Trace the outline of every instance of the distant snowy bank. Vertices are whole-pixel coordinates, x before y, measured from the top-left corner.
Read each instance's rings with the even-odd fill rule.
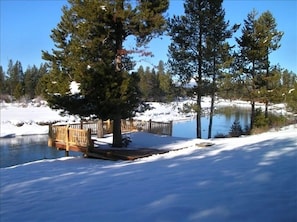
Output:
[[[29,104],[7,103],[1,102],[1,115],[0,137],[4,137],[16,135],[29,135],[44,134],[48,133],[48,126],[45,124],[60,122],[79,122],[80,119],[76,116],[61,116],[57,110],[53,110],[48,107],[45,102],[33,102]],[[161,121],[167,122],[168,121],[174,121],[187,120],[191,118],[195,118],[195,113],[190,113],[186,114],[180,111],[183,109],[184,104],[195,103],[195,100],[187,99],[169,103],[148,102],[151,108],[143,113],[138,113],[134,119]],[[232,101],[228,100],[218,99],[216,102],[216,107],[233,106],[250,109],[250,103],[245,101],[235,100]],[[270,110],[276,113],[285,114],[285,104],[277,104],[270,107]],[[204,97],[202,101],[202,108],[207,112],[210,106],[210,97]],[[263,104],[255,104],[259,107],[265,108]]]

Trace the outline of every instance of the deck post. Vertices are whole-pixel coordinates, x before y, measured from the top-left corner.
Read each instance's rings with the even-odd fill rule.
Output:
[[[91,130],[90,127],[87,131],[87,147],[92,147],[93,146],[91,136]]]
[[[48,139],[48,145],[49,147],[53,147],[54,146],[53,142],[54,144],[53,132],[52,127],[52,123],[49,124]]]
[[[173,128],[173,121],[171,120],[169,124],[170,124],[169,126],[170,128],[170,132],[169,130],[170,135],[168,136],[172,136]]]
[[[150,134],[152,131],[152,120],[150,118],[149,123],[149,129],[148,130]]]
[[[66,129],[66,133],[65,144],[66,142],[65,156],[67,156],[68,158],[69,154],[69,125],[67,125]]]
[[[102,119],[99,119],[97,123],[97,137],[99,138],[103,138],[104,134],[103,126],[103,122]]]
[[[91,138],[91,131],[90,127],[87,131],[87,144],[86,151],[84,155],[87,156],[88,156],[89,153],[92,152],[92,148],[94,148],[94,143]]]

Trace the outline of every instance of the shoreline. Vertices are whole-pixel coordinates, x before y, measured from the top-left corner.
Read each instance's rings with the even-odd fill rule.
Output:
[[[58,110],[53,110],[45,105],[39,107],[32,104],[25,106],[19,103],[14,103],[10,104],[1,102],[1,112],[0,139],[2,139],[19,136],[38,135],[44,135],[48,134],[48,123],[71,123],[80,122],[80,119],[76,116],[61,116]],[[191,112],[189,113],[181,113],[184,104],[195,102],[191,99],[185,99],[185,100],[168,103],[148,102],[153,108],[135,116],[134,118],[138,120],[150,120],[164,122],[172,121],[175,122],[179,122],[190,121],[196,118],[196,113]],[[216,108],[232,107],[231,108],[235,107],[239,109],[250,109],[250,104],[246,101],[236,100],[232,101],[223,99],[216,99]],[[290,115],[285,109],[285,104],[275,104],[270,106],[269,112],[281,115]],[[207,110],[210,108],[210,98],[205,96],[202,100],[202,107],[205,112],[204,116],[208,116]],[[263,111],[264,104],[257,103],[255,108],[262,108]]]

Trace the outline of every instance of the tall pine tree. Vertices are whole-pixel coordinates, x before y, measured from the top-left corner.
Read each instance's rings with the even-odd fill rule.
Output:
[[[55,43],[56,49],[52,49],[52,53],[47,52],[43,52],[43,58],[49,62],[51,67],[50,76],[47,80],[48,87],[48,99],[52,107],[62,109],[67,113],[78,114],[82,116],[88,116],[92,114],[101,119],[113,119],[113,146],[118,147],[122,147],[121,123],[121,119],[130,117],[139,103],[139,98],[137,94],[137,75],[129,74],[130,60],[127,50],[123,48],[123,44],[128,36],[135,36],[137,43],[137,47],[143,46],[149,42],[154,36],[162,33],[166,23],[163,17],[163,13],[168,9],[168,0],[162,0],[150,1],[148,0],[133,2],[126,0],[118,0],[110,1],[106,0],[92,1],[68,0],[69,6],[63,7],[63,15],[60,22],[54,30],[53,28],[51,37]],[[71,81],[77,81],[80,85],[80,93],[73,95],[69,92],[69,85]],[[56,88],[54,85],[60,85]]]
[[[249,99],[251,103],[251,118],[250,129],[253,129],[255,114],[255,102],[259,100],[263,100],[263,93],[261,93],[262,89],[265,88],[265,94],[267,95],[269,88],[269,60],[268,56],[271,51],[276,49],[280,46],[278,44],[283,34],[275,29],[276,25],[271,13],[267,12],[262,14],[258,20],[257,17],[257,12],[254,10],[248,14],[247,19],[244,20],[244,26],[242,29],[242,35],[240,38],[236,38],[239,48],[237,70],[238,77],[245,87]],[[268,104],[268,97],[266,96],[265,97],[266,108]]]
[[[206,37],[206,72],[207,72],[211,82],[210,87],[211,102],[209,123],[208,132],[208,138],[211,138],[212,134],[212,125],[214,112],[214,108],[215,96],[218,90],[217,85],[217,79],[221,78],[224,70],[230,66],[232,59],[230,52],[231,46],[228,44],[227,39],[231,38],[234,32],[236,32],[240,25],[234,25],[230,30],[228,27],[230,23],[225,21],[225,12],[222,6],[222,0],[210,0],[209,3],[209,13],[207,17],[208,21],[208,33]]]
[[[186,0],[184,4],[185,15],[179,16],[174,16],[169,22],[169,28],[168,33],[172,40],[172,42],[169,47],[169,62],[171,72],[179,77],[180,81],[185,84],[194,79],[197,85],[198,86],[194,89],[196,96],[197,107],[196,109],[197,115],[196,120],[197,122],[196,137],[201,139],[201,103],[204,72],[203,73],[204,63],[203,58],[205,55],[205,41],[207,30],[207,18],[206,13],[209,1],[205,0],[194,1],[190,0]]]
[[[263,41],[262,42],[261,41],[264,52],[263,61],[264,74],[265,73],[263,77],[263,82],[264,86],[262,92],[264,98],[265,106],[265,116],[267,119],[268,115],[268,105],[270,101],[271,93],[270,92],[274,89],[271,86],[270,82],[272,82],[274,78],[273,74],[274,73],[270,72],[270,67],[269,54],[280,47],[279,43],[283,35],[283,32],[277,30],[277,25],[275,20],[271,12],[267,11],[263,13],[262,13],[258,19],[257,20],[257,24],[256,22],[257,29],[262,37]]]

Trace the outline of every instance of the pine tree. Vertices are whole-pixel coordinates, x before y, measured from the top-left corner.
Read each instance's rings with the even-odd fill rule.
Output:
[[[169,20],[169,33],[168,33],[172,40],[172,42],[169,47],[169,64],[171,73],[178,76],[180,81],[185,84],[194,79],[197,85],[195,89],[197,108],[196,107],[197,115],[197,127],[196,134],[197,138],[201,138],[201,102],[203,82],[203,66],[204,68],[203,58],[205,54],[205,39],[207,30],[206,15],[205,11],[207,10],[208,0],[196,1],[186,0],[184,4],[185,15],[181,16],[175,16]]]
[[[222,77],[223,71],[230,66],[232,59],[230,52],[231,47],[226,41],[227,39],[232,37],[233,33],[236,32],[240,25],[235,25],[230,29],[228,29],[229,23],[224,20],[225,12],[222,6],[222,0],[215,0],[213,1],[209,1],[208,29],[208,34],[206,37],[206,60],[207,62],[206,71],[211,80],[210,88],[211,102],[209,123],[208,132],[208,138],[211,138],[212,124],[214,112],[214,108],[215,96],[218,90],[217,83],[217,79]]]
[[[3,95],[1,94],[5,93],[5,74],[2,66],[0,64],[0,95]]]
[[[211,0],[200,0],[198,1],[186,0],[184,5],[185,11],[185,15],[181,16],[174,16],[169,22],[169,35],[172,39],[172,42],[169,47],[169,63],[171,73],[177,75],[182,83],[189,83],[193,78],[196,83],[196,87],[193,88],[193,92],[196,97],[197,127],[197,138],[201,138],[201,97],[209,91],[210,82],[209,77],[212,76],[212,96],[216,90],[216,80],[219,69],[223,67],[226,52],[229,50],[229,46],[224,43],[225,39],[229,38],[232,33],[227,28],[228,24],[224,20],[224,11],[221,5],[223,1]]]
[[[259,32],[256,28],[256,20],[257,12],[254,10],[248,14],[247,19],[244,20],[244,26],[242,29],[242,36],[239,38],[235,38],[240,48],[239,50],[237,64],[237,75],[241,82],[243,82],[246,90],[247,90],[247,96],[251,102],[251,118],[250,129],[252,130],[254,124],[255,112],[255,102],[259,96],[257,91],[260,89],[261,81],[259,77],[263,74],[261,64],[264,54],[263,48],[261,48]]]
[[[41,77],[38,69],[34,64],[32,67],[30,66],[27,68],[24,74],[24,84],[25,94],[29,97],[27,98],[33,99],[35,96],[35,90],[39,80]]]
[[[126,118],[131,116],[139,103],[137,84],[138,75],[128,73],[131,64],[131,60],[128,54],[129,50],[123,48],[123,44],[128,36],[135,36],[137,41],[137,47],[145,46],[154,36],[162,33],[166,23],[163,17],[163,13],[168,9],[168,1],[164,0],[148,1],[149,0],[133,2],[121,0],[109,1],[105,0],[95,1],[91,1],[69,0],[69,6],[63,7],[63,15],[60,22],[54,30],[53,28],[51,37],[55,43],[56,49],[53,49],[52,53],[47,52],[43,52],[43,58],[48,61],[51,67],[49,76],[46,80],[48,87],[47,86],[48,100],[53,108],[62,108],[66,113],[78,114],[82,116],[88,116],[92,114],[101,119],[113,119],[113,146],[122,147],[121,124],[121,118]],[[80,94],[72,95],[69,92],[69,82],[74,81],[80,83]],[[59,91],[54,87],[55,83],[59,87]]]
[[[159,84],[159,95],[160,101],[171,101],[173,97],[173,90],[174,88],[172,80],[170,73],[165,71],[165,65],[163,61],[161,60],[158,65],[157,68],[157,76]]]
[[[242,35],[240,38],[236,38],[237,44],[238,42],[240,48],[238,64],[241,64],[237,67],[238,75],[240,81],[244,82],[245,89],[247,90],[247,95],[251,103],[251,118],[250,129],[253,129],[254,124],[255,112],[255,101],[259,100],[263,100],[263,93],[260,91],[265,87],[266,93],[269,89],[268,87],[269,77],[269,62],[268,55],[270,50],[274,50],[278,48],[278,43],[282,35],[282,32],[275,32],[275,22],[273,18],[270,13],[265,13],[257,20],[257,13],[254,9],[253,11],[249,13],[246,20],[244,20],[244,26],[242,30]],[[268,105],[267,97],[265,100]]]
[[[267,11],[263,13],[262,13],[258,19],[257,20],[257,24],[256,22],[257,29],[262,37],[263,41],[260,42],[265,54],[263,60],[263,66],[265,74],[263,77],[264,88],[262,93],[264,97],[265,107],[265,116],[267,119],[268,115],[269,92],[274,89],[270,87],[270,82],[273,81],[274,77],[270,71],[270,69],[269,54],[280,47],[279,43],[283,35],[283,32],[277,30],[276,27],[277,25],[275,20],[271,12]]]
[[[34,90],[35,90],[35,95],[38,96],[45,96],[45,98],[47,94],[45,89],[46,87],[46,82],[48,81],[44,81],[43,78],[46,78],[48,73],[48,64],[44,63],[45,64],[41,63],[38,70],[38,80]],[[42,84],[45,82],[45,85]]]
[[[9,60],[8,68],[7,73],[7,79],[8,89],[8,93],[16,99],[19,100],[24,93],[24,75],[21,63],[20,61],[16,61],[14,64],[12,60]]]

